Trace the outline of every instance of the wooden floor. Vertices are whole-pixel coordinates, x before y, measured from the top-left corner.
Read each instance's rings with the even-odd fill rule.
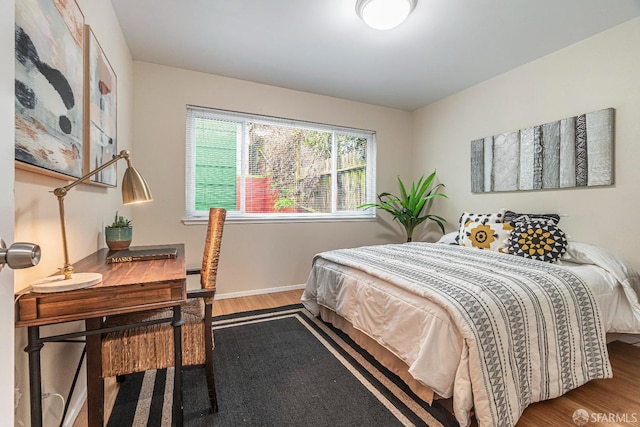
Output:
[[[583,408],[592,416],[587,426],[617,426],[621,427],[640,426],[640,347],[615,341],[608,346],[615,378],[606,380],[595,380],[558,398],[548,401],[536,403],[527,408],[517,425],[518,427],[559,426],[576,426],[572,418],[575,411]],[[299,303],[302,290],[284,292],[230,299],[217,300],[214,304],[214,315],[219,315]],[[107,381],[105,387],[105,411],[110,413],[117,390],[116,381]],[[87,427],[86,405],[74,423],[74,427]],[[594,420],[602,421],[597,424]]]
[[[272,308],[286,305],[299,303],[302,293],[302,289],[284,292],[264,294],[248,297],[224,299],[215,300],[213,312],[214,316],[254,310],[266,308]]]
[[[615,341],[608,345],[610,358],[613,369],[613,378],[604,380],[594,380],[553,400],[535,403],[526,409],[520,421],[517,425],[531,427],[536,426],[576,426],[572,418],[575,411],[582,409],[586,410],[591,416],[591,420],[586,426],[596,425],[601,426],[640,426],[640,347]],[[595,422],[594,420],[606,420],[606,422]]]

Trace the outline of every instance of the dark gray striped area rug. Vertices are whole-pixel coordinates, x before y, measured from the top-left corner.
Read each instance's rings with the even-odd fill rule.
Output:
[[[184,387],[184,421],[189,426],[405,426],[457,426],[455,418],[436,402],[431,406],[418,398],[394,375],[385,369],[341,332],[315,318],[300,305],[216,317],[213,324],[216,347],[214,353],[216,382],[220,411],[214,415],[209,409],[204,368],[194,367],[185,368]],[[120,388],[108,426],[170,426],[173,383],[173,373],[170,369],[129,375]]]

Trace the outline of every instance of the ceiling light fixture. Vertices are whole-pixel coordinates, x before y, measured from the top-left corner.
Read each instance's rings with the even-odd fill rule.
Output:
[[[391,29],[401,24],[416,6],[417,0],[357,0],[355,7],[357,15],[368,25],[374,29],[383,30]]]

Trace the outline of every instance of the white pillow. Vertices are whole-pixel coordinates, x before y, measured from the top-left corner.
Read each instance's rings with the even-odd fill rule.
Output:
[[[634,284],[640,282],[640,276],[630,264],[613,254],[603,248],[587,243],[572,241],[568,241],[566,248],[566,252],[562,255],[561,260],[567,261],[578,264],[591,264],[599,266],[612,274],[618,281],[622,283],[628,280],[632,280]],[[640,287],[634,286],[637,287],[636,291],[640,293]]]
[[[457,245],[457,238],[459,234],[459,231],[454,231],[443,235],[436,243],[441,243],[446,244]]]
[[[640,318],[640,274],[628,263],[615,255],[600,247],[590,244],[572,241],[568,241],[566,251],[561,258],[561,260],[579,264],[592,264],[604,269],[608,272],[620,283],[632,309],[636,316],[636,318]]]

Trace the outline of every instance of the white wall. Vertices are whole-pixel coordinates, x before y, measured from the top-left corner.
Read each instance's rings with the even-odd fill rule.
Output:
[[[414,112],[414,170],[437,168],[439,177],[446,185],[450,200],[438,207],[439,212],[451,220],[448,228],[452,230],[462,211],[491,212],[503,207],[522,212],[558,212],[569,215],[561,219],[559,226],[575,240],[596,244],[608,249],[631,263],[636,269],[640,269],[640,253],[636,250],[638,233],[634,232],[635,216],[640,208],[640,64],[640,17],[432,104]],[[470,141],[609,107],[615,107],[615,185],[607,187],[481,194],[472,194],[470,190]]]
[[[42,259],[37,267],[15,272],[15,290],[22,289],[32,281],[55,273],[63,264],[62,244],[56,198],[49,192],[55,188],[66,185],[66,181],[16,169],[16,181],[15,240],[39,243],[42,249]],[[109,0],[77,0],[85,18],[85,23],[90,25],[117,75],[118,134],[117,139],[118,149],[132,149],[132,116],[133,76],[131,56]],[[70,260],[74,262],[104,246],[103,226],[111,220],[117,208],[128,215],[131,208],[124,208],[121,203],[120,189],[109,189],[85,184],[81,184],[66,195],[65,204]],[[82,347],[80,344],[47,344],[42,351],[43,392],[67,394]],[[17,380],[23,394],[15,424],[29,425],[29,405],[27,355],[22,351],[26,344],[26,329],[20,329],[16,331],[15,354],[18,375]],[[62,408],[60,402],[53,398],[44,401],[45,425],[55,425]],[[79,322],[51,328],[44,328],[43,333],[63,333],[82,329],[84,325]],[[79,410],[77,393],[70,410]],[[123,161],[117,166],[120,178],[125,168]],[[80,394],[84,389],[84,369],[80,382]]]
[[[0,2],[0,142],[0,207],[0,236],[9,244],[14,242],[13,218],[14,202],[14,174],[13,169],[14,147],[14,56],[14,0]],[[14,341],[13,281],[14,275],[11,269],[6,266],[0,274],[0,339],[7,344]],[[14,353],[9,351],[2,351],[0,355],[0,366],[3,366],[2,381],[0,385],[0,418],[8,425],[13,424],[14,414],[13,398],[14,394]]]
[[[136,153],[135,164],[148,181],[155,201],[134,208],[134,244],[186,242],[188,267],[200,267],[206,225],[185,225],[181,223],[185,210],[185,106],[189,104],[373,130],[377,131],[378,191],[397,191],[396,174],[410,176],[411,114],[406,112],[222,77],[135,61],[134,132]],[[402,232],[394,227],[391,233],[377,222],[325,222],[321,223],[286,223],[254,224],[227,223],[224,232],[218,280],[218,295],[252,292],[270,288],[298,285],[306,282],[314,254],[327,249],[402,240]]]

